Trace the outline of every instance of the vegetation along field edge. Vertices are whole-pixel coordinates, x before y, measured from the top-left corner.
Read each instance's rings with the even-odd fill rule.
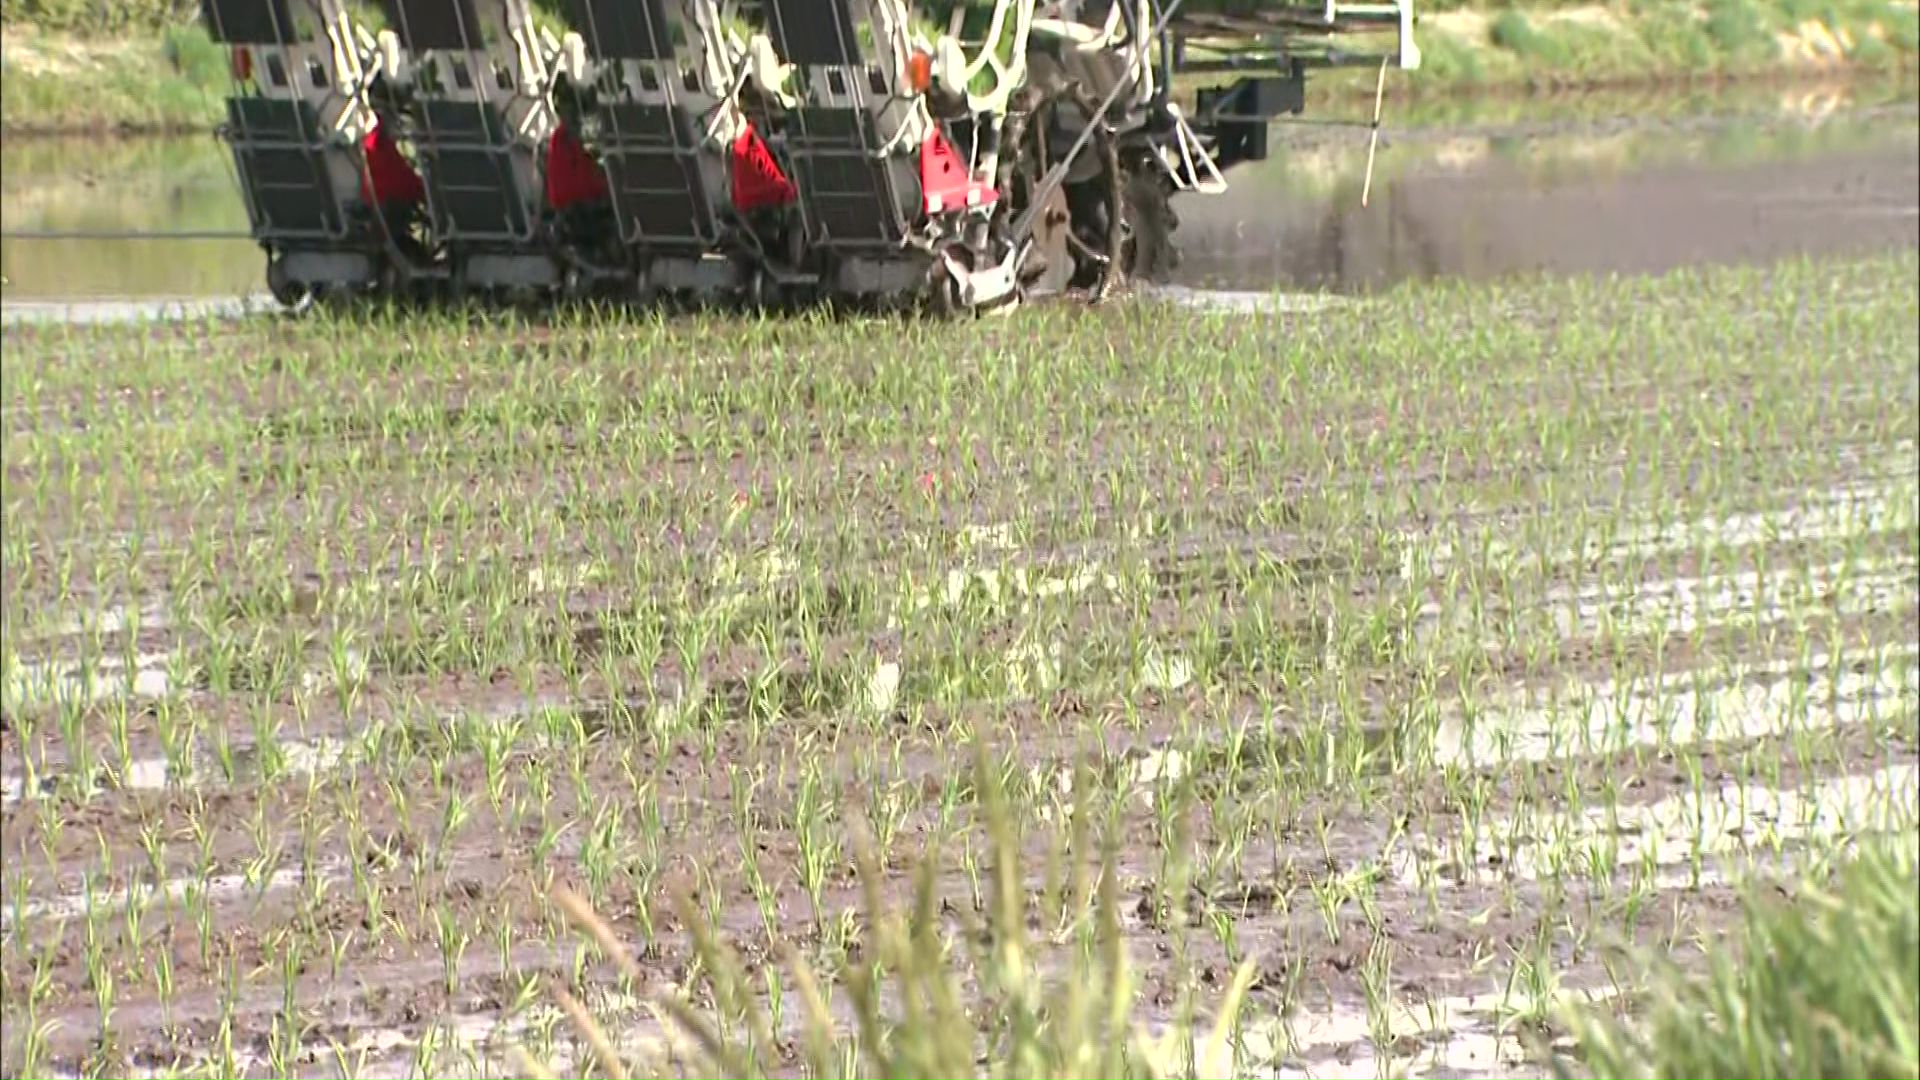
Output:
[[[1713,80],[1830,77],[1839,73],[1911,71],[1920,48],[1920,6],[1909,0],[1714,0],[1706,4],[1668,0],[1603,3],[1549,2],[1493,9],[1443,0],[1418,6],[1423,68],[1391,82],[1395,95],[1477,94]],[[181,0],[0,0],[0,73],[7,90],[0,102],[0,127],[11,134],[194,131],[215,123],[228,76],[224,54],[195,24],[197,5]],[[1318,79],[1313,92],[1336,97],[1370,93],[1371,73],[1343,72]],[[1215,0],[1215,5],[1244,5],[1249,0]]]

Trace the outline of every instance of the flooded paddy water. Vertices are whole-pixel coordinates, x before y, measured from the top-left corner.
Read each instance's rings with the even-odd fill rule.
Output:
[[[1180,299],[1283,316],[1202,320],[1156,306],[1037,310],[931,328],[941,364],[857,325],[676,320],[538,327],[427,319],[401,333],[348,320],[51,329],[18,323],[241,309],[259,289],[259,254],[245,239],[121,237],[245,229],[229,168],[212,139],[0,145],[4,240],[5,638],[0,675],[0,963],[9,995],[0,1067],[7,1075],[511,1075],[508,1039],[566,1067],[585,1056],[550,992],[568,986],[661,1074],[704,1072],[642,1001],[679,990],[699,966],[673,887],[745,958],[755,1004],[774,1008],[773,1074],[801,1076],[798,994],[779,953],[803,954],[850,1032],[847,974],[872,953],[845,827],[855,812],[877,832],[887,896],[907,896],[912,862],[932,852],[939,927],[960,937],[988,903],[970,754],[976,739],[1005,754],[1007,797],[1025,828],[1035,943],[1075,944],[1088,912],[1039,878],[1056,827],[1087,806],[1117,823],[1119,918],[1146,1018],[1169,1021],[1190,989],[1204,1014],[1243,957],[1259,962],[1240,1025],[1236,1076],[1544,1076],[1555,1003],[1635,996],[1622,942],[1695,961],[1734,926],[1749,882],[1778,891],[1863,843],[1920,829],[1919,138],[1912,90],[1851,87],[1686,101],[1615,99],[1390,122],[1369,207],[1359,207],[1365,132],[1307,126],[1218,200],[1182,199]],[[618,991],[548,898],[557,882],[590,894],[643,973]],[[1483,280],[1541,270],[1612,277],[1606,282],[1364,295],[1425,278]],[[1712,263],[1680,288],[1634,276]]]
[[[1920,120],[1911,91],[1867,91],[1863,100],[1789,92],[1772,101],[1733,101],[1699,115],[1637,117],[1631,110],[1603,119],[1537,119],[1387,131],[1368,206],[1361,206],[1365,139],[1322,136],[1271,163],[1236,173],[1224,197],[1189,197],[1180,203],[1183,284],[1228,289],[1363,291],[1417,278],[1485,279],[1527,273],[1655,273],[1706,262],[1758,262],[1783,257],[1912,248],[1920,241]]]
[[[247,237],[247,218],[225,148],[210,134],[196,136],[115,140],[69,139],[10,139],[0,146],[0,216],[6,234],[65,234],[0,241],[0,296],[9,303],[21,302],[232,298],[263,290],[262,256]],[[194,238],[174,239],[152,234],[191,234]]]
[[[1177,296],[1204,289],[1229,306],[1272,291],[1353,293],[1427,277],[1487,278],[1529,272],[1648,272],[1702,262],[1911,247],[1920,241],[1920,121],[1911,85],[1841,84],[1826,88],[1730,91],[1723,95],[1628,97],[1599,93],[1575,99],[1457,109],[1441,117],[1387,115],[1369,206],[1361,206],[1367,135],[1361,128],[1277,126],[1272,159],[1233,170],[1224,196],[1179,196],[1181,266],[1172,285]],[[16,140],[0,148],[0,291],[11,318],[114,318],[145,311],[238,312],[237,298],[260,299],[264,281],[226,151],[211,135],[137,140]]]

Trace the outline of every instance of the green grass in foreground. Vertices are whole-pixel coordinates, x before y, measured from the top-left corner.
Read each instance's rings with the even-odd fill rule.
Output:
[[[1746,925],[1727,950],[1715,950],[1704,972],[1681,971],[1663,959],[1643,958],[1655,974],[1650,989],[1639,995],[1641,1018],[1625,1020],[1579,1009],[1567,1017],[1591,1075],[1616,1078],[1909,1077],[1920,1075],[1920,838],[1910,833],[1888,842],[1869,843],[1862,854],[1841,867],[1831,883],[1811,885],[1786,899],[1768,895],[1749,901]]]
[[[1051,951],[1030,929],[1062,914],[1032,901],[1021,881],[1030,869],[992,758],[977,746],[971,775],[988,837],[986,907],[956,940],[940,933],[937,851],[919,862],[910,901],[885,900],[888,884],[869,833],[854,829],[854,848],[873,960],[848,974],[853,1030],[843,1030],[823,994],[821,982],[799,950],[786,950],[781,959],[796,986],[807,1076],[1101,1078],[1105,1080],[1234,1075],[1233,1029],[1261,956],[1245,956],[1209,1014],[1188,1012],[1158,1031],[1139,1016],[1139,974],[1124,938],[1118,880],[1123,872],[1112,835],[1097,843],[1104,853],[1096,874],[1088,861],[1053,860],[1048,880],[1071,883],[1058,897],[1085,905],[1072,948]],[[713,1075],[766,1076],[781,1071],[772,1022],[739,955],[717,935],[686,896],[675,896],[675,911],[693,933],[706,992],[726,1010],[739,1009],[744,1037],[731,1035],[682,997],[665,996],[658,1003]],[[564,1007],[605,1077],[659,1076],[659,1064],[624,1057],[611,1034],[563,990]],[[647,981],[617,932],[576,894],[566,890],[557,900],[584,935],[635,985]],[[515,1046],[509,1054],[528,1076],[554,1076],[555,1070]],[[1071,850],[1086,850],[1094,839],[1085,813],[1075,815]],[[1050,951],[1069,954],[1049,975]],[[980,1026],[987,1028],[982,1062]]]
[[[1232,1032],[1259,956],[1246,956],[1213,1013],[1210,1032],[1192,1015],[1156,1032],[1136,1017],[1136,979],[1122,941],[1111,844],[1096,881],[1082,872],[1074,886],[1093,903],[1089,932],[1060,978],[1035,978],[1028,906],[1019,890],[1020,849],[988,759],[981,757],[974,772],[992,834],[993,902],[969,941],[973,969],[987,974],[982,986],[969,987],[937,934],[931,877],[924,875],[912,906],[881,903],[882,876],[864,843],[860,867],[878,947],[877,969],[889,975],[896,1000],[923,1003],[895,1017],[881,1006],[881,987],[863,983],[854,990],[856,1030],[841,1034],[803,957],[791,951],[784,958],[800,989],[810,1076],[854,1075],[845,1065],[857,1058],[869,1076],[1145,1077],[1234,1075]],[[1559,1077],[1744,1080],[1811,1077],[1912,1077],[1920,1074],[1920,839],[1909,833],[1845,857],[1829,882],[1808,882],[1788,900],[1753,890],[1731,950],[1713,950],[1703,972],[1689,971],[1660,956],[1642,955],[1651,984],[1635,995],[1638,1015],[1624,1018],[1586,1007],[1563,1008],[1560,1017],[1580,1056],[1555,1060]],[[765,1075],[778,1064],[758,1058],[756,1049],[774,1044],[738,956],[701,928],[700,914],[683,900],[680,909],[699,937],[702,966],[715,1001],[740,1003],[750,1037],[732,1039],[677,997],[661,1003],[716,1075]],[[624,1059],[605,1030],[569,997],[569,1013],[608,1077],[657,1075]],[[615,930],[570,892],[561,904],[606,957],[627,956]],[[998,1033],[981,1062],[968,1014],[983,1015]],[[516,1060],[529,1075],[553,1076],[548,1067],[516,1049]],[[623,972],[638,983],[645,975],[627,959]]]

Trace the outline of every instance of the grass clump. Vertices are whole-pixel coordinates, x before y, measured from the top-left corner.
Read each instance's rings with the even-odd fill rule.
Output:
[[[1754,60],[1771,53],[1773,42],[1760,9],[1748,0],[1716,0],[1708,8],[1705,24],[1706,33],[1722,54],[1735,60]]]
[[[189,24],[136,34],[97,38],[8,26],[3,74],[7,92],[0,100],[0,124],[10,133],[93,133],[113,129],[148,131],[207,130],[217,121],[231,82],[225,53],[200,26]]]
[[[1484,80],[1486,75],[1478,50],[1453,35],[1441,32],[1428,34],[1421,40],[1423,77],[1447,85],[1472,86]]]
[[[188,22],[197,17],[198,0],[0,0],[0,21],[8,25],[30,25],[46,30],[86,34],[105,34],[151,30],[161,26]]]
[[[1879,26],[1892,48],[1902,53],[1911,54],[1920,48],[1920,11],[1910,6],[1883,5],[1877,5],[1873,15],[1872,23]]]
[[[187,82],[200,87],[216,87],[229,77],[229,60],[226,51],[200,27],[171,27],[162,34],[162,51],[167,61]]]
[[[1716,62],[1715,45],[1703,22],[1688,10],[1660,7],[1651,11],[1643,18],[1639,37],[1647,53],[1649,66],[1655,70],[1698,71],[1712,70]]]
[[[1840,870],[1832,884],[1806,888],[1789,902],[1775,899],[1752,901],[1739,950],[1716,950],[1705,973],[1691,975],[1657,962],[1643,1017],[1636,1022],[1585,1013],[1574,1014],[1570,1023],[1593,1075],[1612,1077],[1679,1077],[1920,1076],[1920,842],[1910,833],[1903,840],[1870,847]]]
[[[1122,925],[1117,847],[1110,832],[1097,866],[1087,857],[1090,809],[1073,813],[1065,852],[1055,846],[1038,903],[1029,896],[1030,857],[990,755],[976,742],[972,789],[987,837],[979,911],[941,900],[937,850],[918,861],[908,904],[889,898],[889,876],[870,831],[856,823],[850,838],[865,914],[863,945],[824,985],[798,947],[779,947],[798,1005],[801,1053],[809,1076],[1153,1077],[1234,1075],[1236,1020],[1258,968],[1253,954],[1239,962],[1212,1023],[1203,1025],[1190,1006],[1157,1032],[1136,1015],[1137,980]],[[681,896],[676,914],[689,931],[709,1009],[684,992],[661,995],[653,1004],[690,1043],[702,1067],[717,1076],[777,1075],[780,1019],[756,1000],[764,988],[699,905]],[[618,1049],[621,1039],[564,989],[555,988],[559,1002],[604,1075],[661,1075]],[[617,932],[584,898],[563,888],[554,897],[576,927],[636,985],[646,978]],[[1029,926],[1067,927],[1056,936],[1065,964],[1041,948]],[[553,1066],[515,1047],[514,1064],[530,1075],[556,1076]],[[842,982],[851,1017],[843,1025],[822,989]]]
[[[1568,58],[1564,45],[1553,35],[1539,31],[1521,11],[1509,10],[1502,13],[1494,22],[1489,31],[1492,42],[1497,46],[1555,67],[1564,65]]]

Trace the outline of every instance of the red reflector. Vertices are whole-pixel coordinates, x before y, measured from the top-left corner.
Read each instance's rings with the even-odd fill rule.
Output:
[[[545,192],[548,204],[556,209],[564,209],[583,202],[596,202],[607,196],[606,181],[600,167],[563,122],[555,127],[549,142]]]
[[[238,81],[246,81],[250,79],[252,74],[252,57],[250,52],[245,46],[236,46],[231,50],[230,59],[230,68],[233,78]]]
[[[997,199],[997,191],[989,185],[975,180],[951,144],[937,128],[930,131],[922,145],[920,171],[924,211],[930,215],[991,204]]]
[[[783,174],[766,145],[750,125],[732,144],[731,197],[734,207],[742,213],[768,207],[786,205],[794,200],[796,191],[791,181]]]

